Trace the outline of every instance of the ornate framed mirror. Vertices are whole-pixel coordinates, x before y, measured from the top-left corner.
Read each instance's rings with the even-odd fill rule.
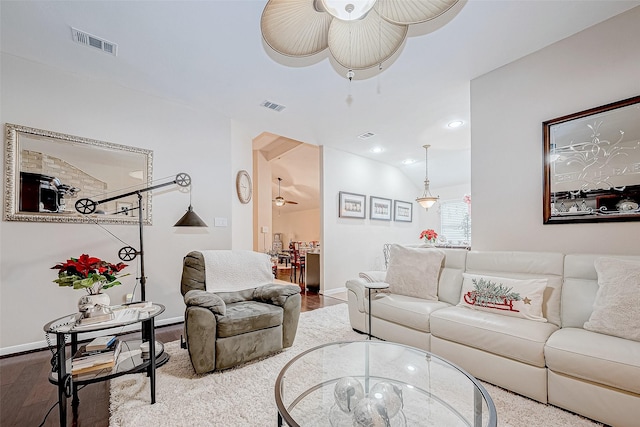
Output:
[[[138,208],[138,199],[135,194],[129,198],[102,204],[96,212],[90,215],[82,215],[75,209],[75,202],[83,198],[98,200],[144,187],[152,180],[152,151],[101,141],[13,124],[6,124],[4,220],[12,221],[83,223],[138,224],[138,215],[130,211]],[[143,224],[151,224],[151,192],[146,192],[142,198]]]
[[[545,224],[561,223],[640,220],[640,95],[628,99],[543,122],[544,156],[544,176],[543,215]]]

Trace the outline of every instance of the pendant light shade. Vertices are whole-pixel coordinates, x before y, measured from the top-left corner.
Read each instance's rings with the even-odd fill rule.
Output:
[[[427,210],[433,206],[439,199],[439,197],[434,197],[430,192],[429,186],[428,171],[428,149],[431,145],[424,145],[425,151],[425,172],[424,191],[421,197],[416,198],[416,200],[421,206]]]
[[[177,227],[207,227],[206,223],[194,212],[192,207],[190,203],[187,211],[174,226]]]

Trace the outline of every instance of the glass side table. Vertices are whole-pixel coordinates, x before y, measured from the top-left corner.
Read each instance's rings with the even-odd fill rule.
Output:
[[[134,303],[120,306],[112,307],[116,319],[89,325],[78,324],[79,314],[73,314],[62,317],[47,323],[43,328],[45,332],[56,335],[57,369],[49,374],[49,381],[58,387],[58,397],[60,421],[60,426],[66,426],[67,416],[67,399],[72,397],[72,406],[76,407],[79,403],[78,394],[78,387],[84,385],[108,380],[125,374],[142,372],[146,371],[147,375],[150,379],[151,404],[155,403],[155,369],[169,360],[169,355],[165,353],[163,344],[155,341],[155,330],[154,319],[166,310],[163,305],[155,303],[140,309],[140,303]],[[142,340],[127,340],[122,342],[121,353],[114,367],[79,375],[72,375],[71,363],[73,355],[78,351],[78,334],[103,331],[114,328],[118,328],[137,323],[141,323]],[[155,343],[155,351],[149,351],[146,358],[138,351],[143,343]],[[67,357],[66,348],[67,335],[71,338],[71,353]]]

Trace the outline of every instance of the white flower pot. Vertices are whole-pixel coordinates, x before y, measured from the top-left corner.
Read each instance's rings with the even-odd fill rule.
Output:
[[[84,295],[79,299],[78,304],[78,308],[80,312],[89,311],[97,305],[110,306],[110,298],[108,294],[102,293],[97,294],[90,294]]]

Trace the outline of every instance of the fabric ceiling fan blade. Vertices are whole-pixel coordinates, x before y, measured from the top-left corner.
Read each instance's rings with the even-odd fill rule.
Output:
[[[328,42],[331,53],[338,63],[344,67],[355,70],[360,70],[374,67],[391,57],[402,45],[408,30],[408,26],[394,24],[382,19],[376,11],[372,10],[363,20],[346,22],[334,19],[329,27]]]
[[[409,25],[428,21],[438,17],[453,7],[460,0],[378,0],[374,8],[385,20],[392,23]]]
[[[260,24],[264,40],[273,50],[284,55],[297,57],[308,56],[321,52],[328,47],[328,31],[332,18],[329,14],[316,11],[313,0],[269,0],[263,11]]]

